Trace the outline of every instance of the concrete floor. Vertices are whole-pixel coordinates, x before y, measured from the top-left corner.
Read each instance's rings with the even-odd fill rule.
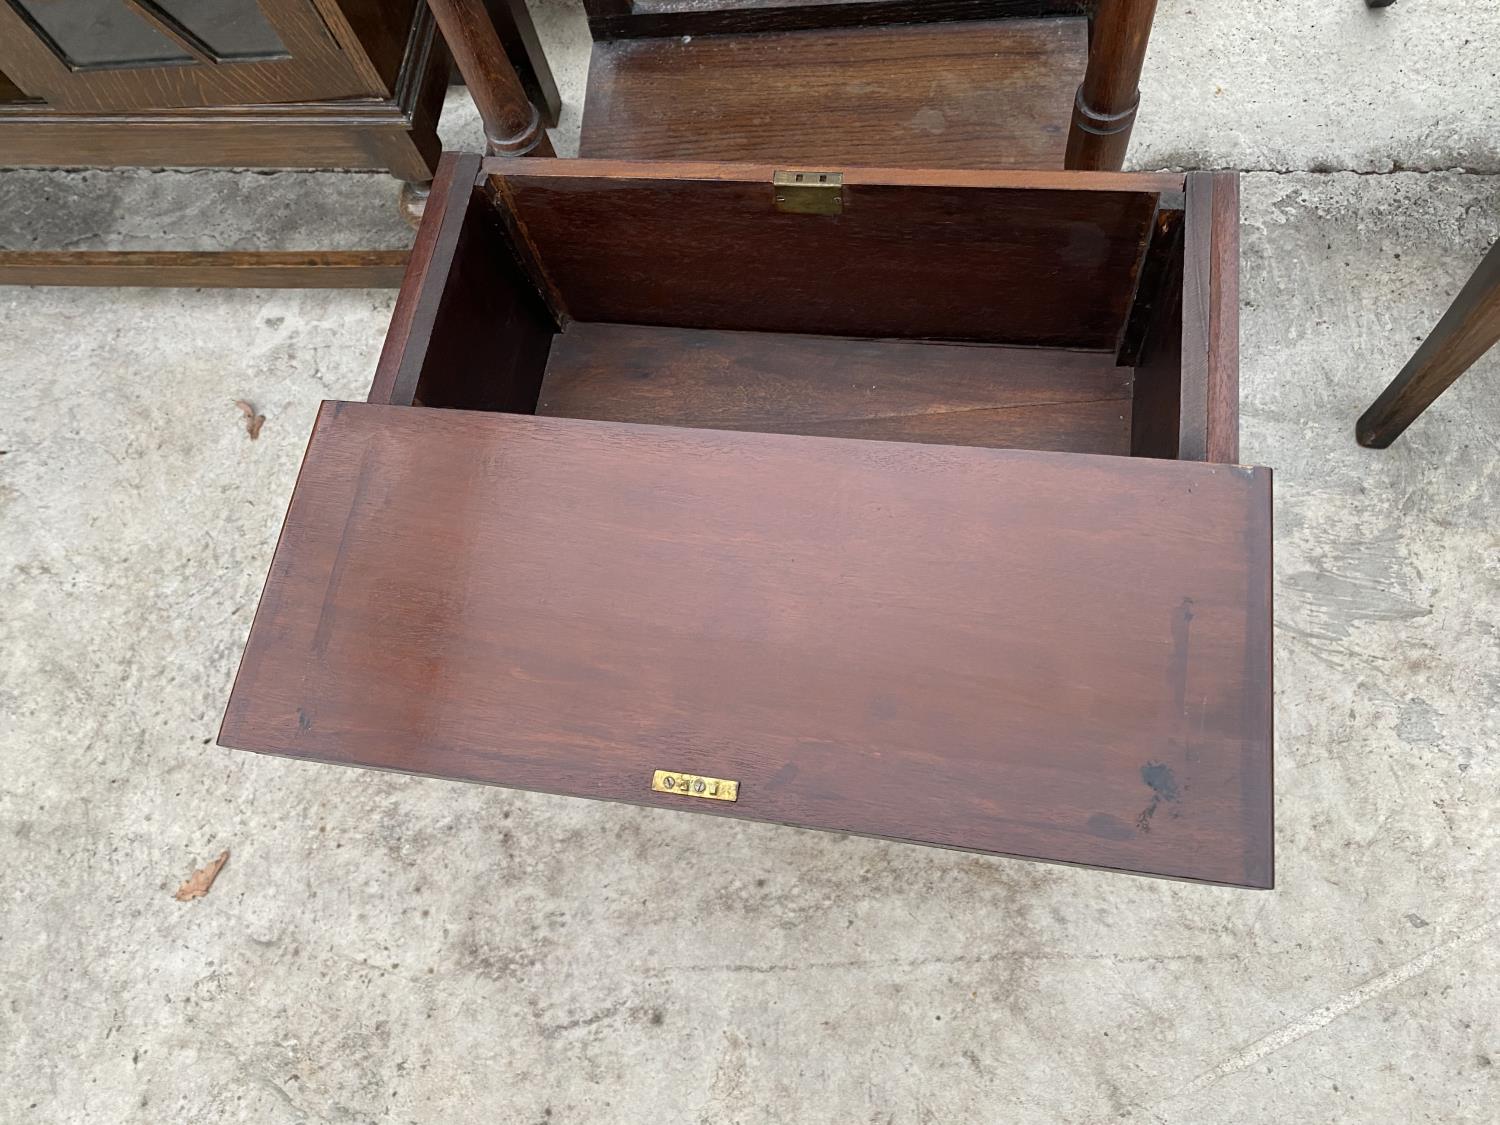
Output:
[[[1359,450],[1352,421],[1426,333],[1500,228],[1500,4],[1404,1],[1373,15],[1356,0],[1286,0],[1273,6],[1162,0],[1133,163],[1260,168],[1243,179],[1243,457],[1276,468],[1278,890],[1235,892],[257,757],[210,746],[318,400],[363,394],[393,302],[392,292],[0,290],[0,1122],[870,1122],[1496,1122],[1500,1100],[1500,352],[1482,362],[1388,452]],[[355,245],[400,238],[391,182],[376,175],[0,174],[0,245]],[[574,105],[585,60],[576,12],[550,3],[542,15]],[[233,856],[207,898],[174,902],[179,881],[225,847]],[[472,110],[455,102],[446,130],[455,145],[477,140]],[[248,439],[234,399],[251,399],[269,418],[258,442]]]

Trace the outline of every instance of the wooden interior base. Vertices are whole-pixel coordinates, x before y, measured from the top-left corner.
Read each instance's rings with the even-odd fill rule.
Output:
[[[1080,18],[974,21],[917,25],[601,41],[594,44],[579,155],[632,160],[738,160],[837,168],[849,165],[943,168],[1033,169],[1063,166],[1073,95],[1087,58],[1087,20]]]
[[[1052,349],[574,322],[553,339],[536,411],[540,415],[718,429],[1120,455],[1130,455],[1133,369],[1117,366],[1111,353]]]
[[[1142,175],[852,168],[844,175],[838,216],[795,214],[775,209],[771,166],[449,157],[437,179],[368,402],[724,430],[1234,463],[1234,245],[1233,174]]]

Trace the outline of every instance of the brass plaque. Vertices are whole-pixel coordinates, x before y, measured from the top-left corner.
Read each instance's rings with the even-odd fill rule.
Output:
[[[656,770],[653,775],[651,787],[654,791],[713,800],[735,802],[738,795],[738,781],[683,773],[665,770]]]

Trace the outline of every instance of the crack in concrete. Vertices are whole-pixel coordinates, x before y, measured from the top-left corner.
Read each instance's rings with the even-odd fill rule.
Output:
[[[1329,1002],[1295,1019],[1235,1052],[1167,1097],[1143,1109],[1153,1115],[1162,1106],[1202,1092],[1222,1080],[1255,1064],[1266,1057],[1307,1036],[1322,1030],[1362,1005],[1391,991],[1464,950],[1480,944],[1500,930],[1499,914],[1389,970],[1373,977]]]
[[[894,968],[910,971],[922,969],[1021,961],[1087,961],[1115,964],[1202,963],[1207,961],[1236,959],[1241,955],[1231,952],[1221,958],[1205,953],[1169,953],[1126,955],[1103,952],[1074,952],[1047,950],[1009,950],[992,954],[942,957],[853,959],[788,963],[762,963],[691,964],[675,966],[663,973],[732,973],[771,974],[789,972],[855,970]]]

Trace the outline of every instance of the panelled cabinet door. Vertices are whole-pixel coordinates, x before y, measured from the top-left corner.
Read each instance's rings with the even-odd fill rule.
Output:
[[[375,81],[341,48],[318,6],[330,0],[0,0],[0,67],[25,94],[58,108],[91,111],[297,102],[383,94]],[[333,26],[346,27],[339,11],[330,3]]]

